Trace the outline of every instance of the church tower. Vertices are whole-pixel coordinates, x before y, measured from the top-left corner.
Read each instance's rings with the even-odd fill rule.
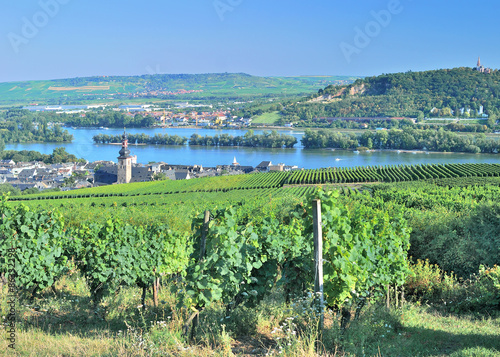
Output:
[[[119,152],[120,156],[118,158],[117,184],[128,183],[131,181],[132,173],[132,158],[130,154],[130,150],[128,148],[128,139],[125,130],[122,137],[122,147]]]

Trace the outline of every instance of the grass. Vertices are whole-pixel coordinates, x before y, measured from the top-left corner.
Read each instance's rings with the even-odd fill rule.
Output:
[[[309,316],[310,302],[306,297],[287,304],[280,289],[273,290],[256,308],[238,307],[228,314],[223,304],[215,304],[202,312],[194,341],[190,344],[182,333],[182,326],[189,312],[178,307],[179,297],[175,292],[178,287],[174,285],[166,285],[159,291],[159,308],[153,308],[150,293],[147,297],[145,311],[140,306],[141,289],[126,287],[105,298],[99,308],[94,311],[86,283],[77,271],[72,270],[72,274],[65,276],[56,284],[57,292],[47,289],[32,302],[20,300],[17,305],[16,351],[8,350],[6,339],[0,340],[0,350],[8,356],[244,356],[282,355],[287,356],[316,356],[316,320]],[[320,349],[324,356],[500,356],[500,317],[472,317],[465,315],[453,316],[439,313],[433,307],[407,303],[403,308],[389,310],[377,304],[367,307],[358,320],[351,322],[345,333],[341,333],[339,326],[339,316],[330,311],[326,313],[324,334]],[[6,306],[6,286],[2,286],[0,305],[5,312]]]
[[[404,331],[403,338],[399,340],[395,347],[400,349],[402,346],[409,356],[422,355],[479,355],[500,355],[500,319],[475,319],[465,316],[460,317],[454,316],[444,316],[434,311],[430,308],[420,307],[411,307],[404,310],[402,315]],[[433,353],[433,351],[439,351],[439,353]]]
[[[281,116],[277,111],[275,112],[267,112],[261,115],[253,117],[252,120],[252,124],[275,124],[281,117]]]

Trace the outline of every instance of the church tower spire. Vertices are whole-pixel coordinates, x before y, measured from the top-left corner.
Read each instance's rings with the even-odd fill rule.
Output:
[[[477,66],[477,67],[481,67],[480,58],[481,57],[478,57]]]
[[[119,152],[120,156],[118,158],[117,184],[125,183],[129,183],[131,181],[132,173],[132,158],[130,154],[130,150],[128,148],[128,138],[124,127],[124,132],[122,136],[122,146]]]

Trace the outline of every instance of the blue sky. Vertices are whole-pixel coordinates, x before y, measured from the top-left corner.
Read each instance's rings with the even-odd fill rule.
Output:
[[[33,0],[9,1],[3,0],[0,13],[0,82],[22,80],[64,78],[97,75],[138,75],[150,73],[184,73],[241,72],[264,76],[327,75],[377,75],[383,73],[474,66],[479,55],[485,67],[500,68],[500,22],[497,18],[500,8],[498,1],[390,0],[365,0],[349,1],[327,0],[177,0],[122,1],[96,0]]]

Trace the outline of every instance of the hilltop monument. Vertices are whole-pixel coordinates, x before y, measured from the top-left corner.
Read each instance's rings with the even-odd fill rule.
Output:
[[[118,184],[126,183],[130,183],[132,176],[132,157],[128,148],[128,140],[127,135],[124,128],[124,132],[122,138],[122,147],[119,152],[120,156],[118,158],[117,181]]]
[[[480,57],[478,57],[477,66],[473,69],[482,73],[487,73],[487,74],[491,73],[491,69],[489,68],[487,68],[482,65],[481,64]]]

